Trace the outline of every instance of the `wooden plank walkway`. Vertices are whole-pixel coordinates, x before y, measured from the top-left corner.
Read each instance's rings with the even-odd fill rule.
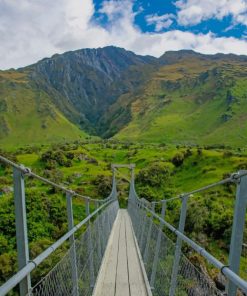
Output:
[[[138,252],[133,232],[130,218],[127,211],[120,209],[118,212],[108,243],[102,264],[93,294],[95,296],[146,296],[148,295],[145,283],[145,276],[142,271],[141,264],[138,256]]]

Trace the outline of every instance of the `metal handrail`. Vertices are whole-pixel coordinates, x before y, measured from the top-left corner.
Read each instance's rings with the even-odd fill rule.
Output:
[[[229,291],[229,296],[234,295],[236,288],[234,287],[239,287],[245,292],[247,292],[247,282],[237,275],[236,271],[236,267],[238,264],[236,260],[236,255],[240,259],[241,252],[237,251],[238,255],[234,253],[240,242],[235,241],[237,236],[239,238],[243,236],[242,232],[239,237],[239,231],[243,232],[244,220],[246,209],[246,196],[243,195],[244,193],[239,187],[237,191],[237,201],[235,205],[234,217],[230,253],[230,265],[225,265],[209,253],[203,248],[185,235],[183,234],[186,216],[188,198],[194,194],[232,181],[240,186],[241,178],[245,177],[245,195],[247,194],[247,186],[246,181],[247,171],[241,171],[233,174],[228,178],[193,191],[183,194],[178,197],[182,202],[179,225],[179,229],[177,229],[159,216],[149,207],[145,205],[146,199],[140,199],[135,189],[134,182],[134,178],[132,178],[130,193],[130,198],[132,192],[134,198],[142,208],[151,214],[151,216],[156,218],[171,231],[177,236],[177,240],[178,250],[175,256],[180,257],[181,248],[181,244],[178,240],[183,241],[189,245],[193,249],[201,255],[222,272],[227,277],[230,282]],[[159,201],[163,204],[162,209],[167,204],[165,203],[178,198],[172,198],[171,199]],[[239,219],[241,226],[237,224]],[[180,259],[178,259],[175,265],[177,265]],[[230,267],[234,266],[234,272]],[[158,202],[154,202],[152,204],[154,205]]]
[[[74,239],[74,232],[91,219],[96,213],[116,199],[116,191],[115,172],[113,171],[112,191],[108,197],[104,199],[93,199],[79,194],[69,189],[55,183],[32,172],[29,168],[19,165],[0,155],[0,161],[13,167],[14,175],[13,174],[14,182],[14,190],[15,212],[17,239],[17,248],[19,271],[0,288],[0,295],[4,295],[20,282],[20,294],[25,296],[31,286],[30,272],[46,258],[58,248],[64,242],[69,238],[71,245],[73,245]],[[25,191],[24,178],[25,176],[32,177],[61,190],[66,194],[66,200],[68,220],[68,225],[69,231],[51,246],[49,247],[35,259],[30,261],[29,258],[29,249],[27,233],[27,228],[25,198]],[[87,217],[74,227],[72,201],[73,196],[77,196],[86,201],[86,207]],[[90,202],[96,203],[98,209],[91,214],[90,213],[89,206]]]
[[[178,237],[183,241],[185,242],[197,252],[201,255],[211,263],[223,273],[226,277],[232,281],[245,292],[247,292],[247,282],[241,278],[236,274],[232,271],[230,269],[228,265],[225,265],[205,250],[205,249],[182,233],[177,229],[169,223],[163,219],[157,214],[149,208],[144,205],[141,206],[146,209],[150,214],[161,222],[171,231]]]
[[[198,189],[193,190],[189,192],[183,193],[179,195],[168,199],[163,199],[158,201],[154,201],[151,203],[155,204],[159,204],[165,202],[169,202],[174,200],[181,199],[186,196],[191,197],[193,194],[202,192],[212,188],[216,187],[220,185],[223,185],[227,183],[234,183],[238,182],[239,179],[247,175],[246,171],[245,173],[234,173],[229,177],[220,181],[216,182],[212,184],[207,185]]]
[[[28,275],[33,270],[58,248],[68,239],[79,229],[84,225],[102,209],[107,206],[111,203],[115,201],[116,199],[115,200],[111,200],[107,201],[92,213],[79,223],[75,226],[58,240],[39,255],[34,259],[29,261],[29,262],[25,267],[20,270],[5,283],[0,287],[0,295],[3,296],[5,295],[12,289]]]
[[[103,199],[94,199],[87,196],[82,195],[68,188],[62,186],[45,178],[38,175],[31,171],[31,169],[26,167],[22,165],[19,165],[0,155],[0,161],[17,169],[23,173],[26,176],[34,177],[34,178],[52,186],[66,193],[68,193],[72,195],[72,196],[76,196],[81,198],[86,201],[101,202],[101,203],[108,200],[109,199],[109,195],[107,198]]]

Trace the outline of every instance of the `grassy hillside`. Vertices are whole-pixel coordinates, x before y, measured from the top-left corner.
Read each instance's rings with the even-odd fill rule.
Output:
[[[26,144],[41,144],[78,139],[84,139],[87,135],[76,126],[69,121],[52,103],[52,98],[44,91],[39,89],[32,85],[27,72],[9,71],[0,72],[0,146],[5,147],[15,147],[22,146]]]
[[[175,64],[163,66],[143,88],[139,93],[128,99],[129,103],[129,115],[130,121],[114,138],[124,140],[132,140],[148,142],[181,143],[193,145],[196,144],[223,144],[231,146],[242,146],[247,144],[247,76],[246,78],[247,69],[246,62],[238,61],[218,60],[212,61],[212,59],[197,57],[191,57],[180,60]]]
[[[126,141],[133,141],[196,145],[208,145],[217,144],[236,147],[246,146],[247,140],[247,116],[245,111],[247,106],[247,60],[246,56],[222,55],[204,55],[190,51],[167,52],[161,57],[139,56],[119,48],[108,47],[100,49],[85,49],[54,56],[48,59],[44,59],[33,65],[18,70],[0,71],[0,146],[12,148],[21,144],[49,143],[84,138],[88,135],[97,135],[104,138],[114,138]]]

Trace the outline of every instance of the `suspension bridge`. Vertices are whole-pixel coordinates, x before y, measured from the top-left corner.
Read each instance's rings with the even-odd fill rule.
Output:
[[[247,282],[239,276],[240,259],[242,250],[247,202],[247,171],[240,171],[221,181],[187,193],[181,194],[180,196],[151,203],[144,199],[140,199],[135,190],[134,165],[112,165],[113,176],[111,193],[107,199],[92,199],[74,192],[36,174],[29,169],[0,156],[0,161],[13,168],[14,199],[15,209],[17,250],[18,256],[18,272],[0,287],[0,296],[6,295],[19,285],[19,295],[48,296],[86,295],[101,296],[146,296],[173,296],[178,295],[201,296],[226,295],[230,296],[241,295],[247,295]],[[224,264],[198,244],[184,234],[188,201],[194,194],[228,183],[235,183],[237,187],[228,264]],[[35,258],[30,260],[26,212],[25,189],[25,179],[30,177],[37,179],[62,191],[66,195],[68,226],[68,232]],[[204,258],[224,276],[226,281],[225,290],[219,290],[207,274],[197,269],[182,252],[183,243]],[[60,261],[36,284],[32,286],[31,275],[33,270],[69,240],[69,248]],[[129,188],[128,205],[127,209],[119,209],[116,175],[122,167],[130,169]],[[181,203],[179,225],[177,229],[166,220],[166,210],[169,203],[177,198]],[[86,218],[74,226],[72,202],[76,195],[85,201],[86,213]],[[175,237],[175,241],[171,240],[167,234],[168,230]],[[83,233],[79,237],[75,238],[76,233],[84,229]]]

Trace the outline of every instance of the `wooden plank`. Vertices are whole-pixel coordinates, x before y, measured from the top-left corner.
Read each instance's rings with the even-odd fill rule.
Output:
[[[97,280],[93,295],[96,296],[145,296],[149,295],[145,283],[143,272],[138,254],[138,251],[134,236],[130,218],[126,210],[119,210],[119,211],[110,236],[105,254]]]
[[[129,277],[130,295],[139,296],[143,296],[147,295],[145,284],[137,252],[134,239],[133,233],[132,231],[130,218],[127,212],[125,213],[126,229],[126,235],[127,249],[128,267]]]
[[[144,284],[146,288],[146,292],[148,296],[152,296],[152,293],[151,288],[149,284],[148,278],[146,272],[144,264],[142,260],[142,258],[138,244],[136,237],[135,238],[133,227],[131,222],[131,227],[133,235],[136,248],[136,250],[138,255],[139,263],[141,268],[144,281]]]
[[[120,213],[118,212],[109,240],[107,246],[102,264],[97,280],[93,295],[96,296],[115,296],[115,292],[116,274],[117,266],[118,250],[120,227],[122,217]]]
[[[124,213],[124,210],[119,210],[122,219],[121,220],[120,230],[119,241],[118,263],[117,266],[116,287],[116,291],[115,295],[118,296],[129,296],[129,284],[128,271],[128,267],[126,239],[126,221]]]

